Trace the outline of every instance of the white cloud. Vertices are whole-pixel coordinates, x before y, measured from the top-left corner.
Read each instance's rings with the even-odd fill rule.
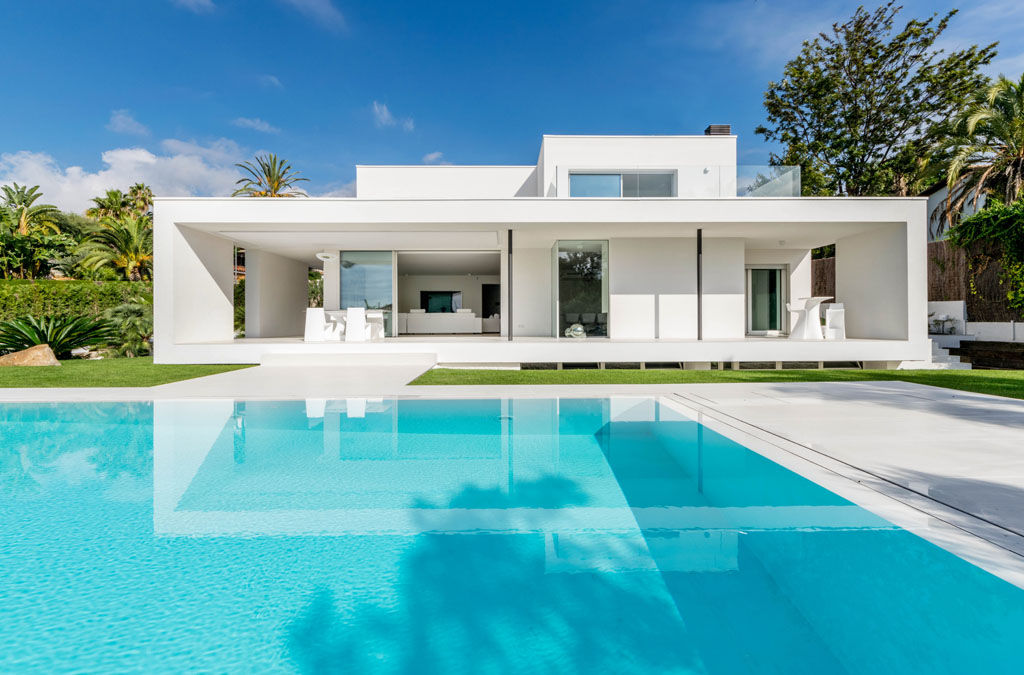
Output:
[[[343,197],[350,198],[356,196],[356,180],[351,181],[314,196],[325,197]]]
[[[212,0],[172,0],[173,4],[196,13],[207,13],[211,12],[216,8]]]
[[[339,30],[345,27],[345,20],[343,15],[334,5],[331,0],[281,0],[287,5],[292,7],[329,30]]]
[[[101,157],[104,167],[95,172],[87,171],[79,166],[62,167],[54,157],[46,153],[26,151],[0,154],[0,185],[12,182],[41,186],[45,201],[66,210],[81,212],[91,204],[91,198],[114,188],[126,189],[129,185],[140,181],[149,184],[157,196],[229,196],[240,173],[233,164],[243,154],[237,144],[227,139],[220,139],[207,147],[193,142],[169,139],[162,142],[163,153],[157,154],[143,148],[115,148],[102,153]]]
[[[374,100],[371,107],[375,124],[379,128],[394,127],[400,124],[402,129],[407,132],[415,131],[415,124],[412,117],[407,117],[401,120],[396,119],[386,104]]]
[[[425,154],[422,158],[422,162],[426,164],[437,164],[442,163],[443,157],[443,152],[439,151],[429,153]]]
[[[263,86],[273,88],[283,88],[283,85],[279,78],[272,74],[265,74],[260,77],[260,82]]]
[[[149,129],[133,117],[130,110],[126,109],[113,110],[106,128],[112,132],[135,135],[144,136],[149,134]]]
[[[240,117],[232,120],[231,124],[238,127],[249,129],[265,133],[279,133],[280,129],[259,118],[252,118]]]

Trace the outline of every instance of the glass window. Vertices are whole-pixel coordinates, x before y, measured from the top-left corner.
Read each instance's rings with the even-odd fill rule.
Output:
[[[385,328],[385,335],[391,335],[392,285],[392,251],[348,251],[341,253],[340,265],[341,301],[341,308],[346,309],[350,307],[363,307],[369,310],[384,310]]]
[[[621,174],[606,174],[572,173],[570,177],[570,197],[621,197]]]
[[[638,197],[673,197],[673,174],[669,173],[641,173],[637,174],[638,184]]]
[[[570,173],[570,197],[674,197],[674,173],[625,172],[612,174]]]
[[[587,336],[608,336],[608,241],[558,241],[556,245],[556,273],[558,308],[557,314],[558,336],[565,336],[566,329],[579,324]]]

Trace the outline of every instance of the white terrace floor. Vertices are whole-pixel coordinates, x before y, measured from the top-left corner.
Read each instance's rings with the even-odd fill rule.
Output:
[[[900,525],[1024,587],[1024,401],[897,382],[518,386],[407,386],[427,365],[413,362],[389,366],[263,366],[145,389],[0,389],[0,401],[70,401],[223,398],[274,399],[409,396],[430,397],[567,396],[656,395],[715,430]]]

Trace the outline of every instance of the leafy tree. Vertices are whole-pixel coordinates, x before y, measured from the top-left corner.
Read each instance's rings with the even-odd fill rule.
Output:
[[[304,192],[294,188],[295,184],[301,181],[307,181],[307,178],[298,177],[299,172],[294,170],[286,160],[279,158],[274,154],[255,156],[255,163],[247,161],[236,165],[250,175],[235,182],[239,186],[231,196],[268,197],[290,197],[305,196]]]
[[[55,219],[59,211],[54,205],[34,203],[43,196],[38,185],[31,187],[23,186],[13,182],[11,186],[0,186],[3,196],[4,206],[11,211],[16,222],[17,233],[24,236],[32,232],[59,232]]]
[[[92,199],[94,206],[89,208],[85,211],[86,216],[97,219],[109,218],[112,219],[119,219],[124,217],[130,213],[133,209],[133,205],[130,197],[118,189],[107,190],[105,195],[98,197]]]
[[[954,214],[959,214],[968,200],[976,206],[981,195],[985,194],[1005,204],[1012,204],[1024,196],[1024,74],[1017,82],[1002,76],[976,93],[973,99],[952,121],[953,134],[937,147],[937,155],[945,161],[948,196],[943,209],[943,221],[950,226],[954,224]]]
[[[88,235],[79,250],[82,255],[82,266],[95,270],[110,267],[121,271],[129,281],[138,281],[151,278],[153,257],[153,235],[151,217],[134,215],[118,220],[107,218],[103,219],[100,226]]]
[[[786,64],[782,80],[770,83],[764,98],[768,123],[755,129],[768,140],[782,143],[790,160],[799,159],[806,173],[817,172],[824,178],[823,185],[812,188],[842,195],[908,194],[914,192],[924,177],[919,160],[943,126],[937,122],[951,117],[986,80],[978,70],[996,55],[996,43],[981,48],[974,46],[946,54],[934,46],[957,10],[923,20],[911,19],[897,31],[895,20],[902,8],[892,0],[872,12],[860,7],[849,20],[804,43],[799,55]],[[773,163],[782,163],[782,157],[772,156]]]
[[[1024,198],[1009,205],[994,203],[979,212],[965,218],[950,230],[949,240],[953,245],[967,249],[968,262],[972,292],[977,293],[975,281],[977,274],[985,268],[991,256],[987,249],[993,249],[999,257],[1000,267],[999,282],[1005,290],[1008,306],[1024,313]]]
[[[141,215],[151,215],[153,206],[154,194],[151,188],[142,182],[131,185],[128,191],[128,198],[136,214]]]

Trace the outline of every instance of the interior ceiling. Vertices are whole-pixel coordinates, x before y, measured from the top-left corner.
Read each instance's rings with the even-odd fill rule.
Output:
[[[500,253],[493,251],[450,251],[448,252],[398,252],[398,275],[500,275]]]

